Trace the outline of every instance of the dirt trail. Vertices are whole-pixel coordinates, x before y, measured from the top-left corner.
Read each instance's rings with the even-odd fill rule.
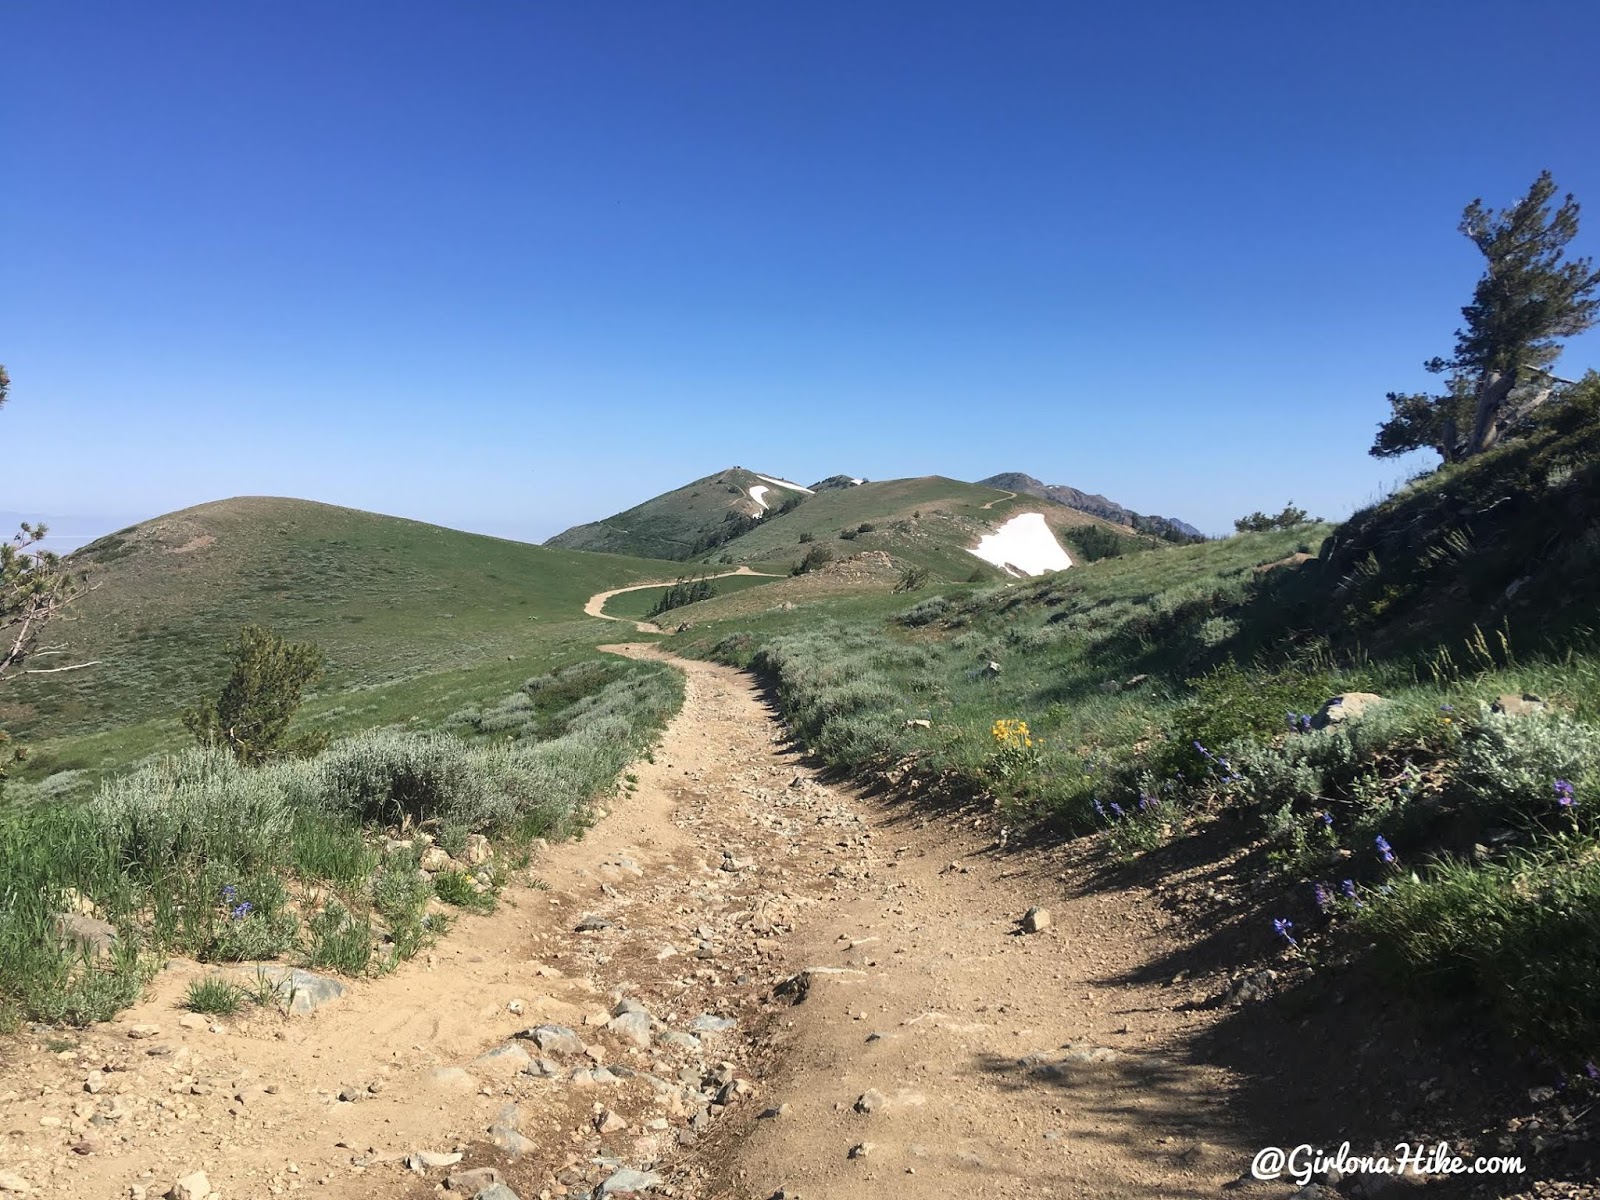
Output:
[[[1017,498],[1018,493],[1014,492],[1009,492],[1004,496],[990,501],[980,506],[980,510],[991,510],[996,504],[1008,502]]]
[[[105,1026],[66,1035],[40,1029],[0,1048],[0,1169],[49,1197],[159,1196],[175,1178],[203,1169],[222,1200],[291,1194],[426,1197],[454,1170],[494,1167],[519,1197],[611,1195],[640,1182],[688,1198],[1029,1196],[1198,1197],[1237,1177],[1252,1151],[1229,1134],[1227,1077],[1185,1062],[1186,1027],[1206,1014],[1180,1012],[1139,969],[1172,948],[1168,919],[1141,895],[1079,892],[1066,859],[1028,852],[995,856],[990,834],[830,786],[801,761],[750,677],[715,665],[685,661],[687,700],[636,785],[584,839],[546,849],[532,865],[542,888],[511,888],[495,916],[465,918],[430,954],[303,1017],[258,1010],[185,1028],[179,1004],[200,964],[169,964],[142,1003]],[[1055,920],[1039,933],[1020,933],[1016,920],[1030,904],[1049,906]],[[405,1156],[421,1151],[464,1156],[458,1165],[407,1169]],[[571,1029],[547,1046],[513,1035],[547,1022]]]
[[[673,581],[667,580],[632,585],[598,593],[585,602],[584,611],[586,615],[608,620],[630,623],[628,618],[617,617],[603,612],[604,605],[616,595],[659,587],[670,586]],[[772,573],[759,572],[747,566],[742,566],[738,569],[704,577],[710,579],[725,578],[731,576],[759,576],[773,578],[783,577]],[[639,633],[661,633],[665,631],[650,621],[631,621]]]

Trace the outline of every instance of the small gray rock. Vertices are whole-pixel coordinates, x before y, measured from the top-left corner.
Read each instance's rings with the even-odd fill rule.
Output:
[[[548,1023],[517,1033],[516,1038],[533,1041],[545,1054],[564,1055],[582,1054],[585,1048],[583,1042],[572,1028],[558,1024]]]
[[[477,1192],[472,1200],[520,1200],[519,1195],[502,1182],[495,1182]]]
[[[292,1015],[305,1015],[344,995],[348,989],[337,980],[299,968],[289,968],[274,964],[262,964],[238,973],[244,986],[252,987],[262,979],[273,985],[280,1000]]]
[[[703,1014],[693,1019],[687,1026],[690,1032],[697,1034],[718,1034],[730,1031],[736,1027],[737,1023],[736,1019],[720,1017],[712,1014]]]
[[[615,925],[609,920],[595,913],[586,913],[574,928],[576,932],[595,932],[613,929]]]
[[[503,1066],[517,1069],[526,1068],[531,1061],[531,1056],[523,1047],[512,1041],[492,1048],[474,1060],[475,1064]]]
[[[602,1183],[599,1189],[599,1196],[638,1194],[662,1186],[665,1182],[662,1176],[652,1172],[624,1168],[615,1172]]]
[[[642,1048],[648,1048],[652,1043],[651,1019],[647,1013],[640,1011],[630,1011],[609,1020],[606,1027],[614,1033]]]
[[[1021,922],[1022,929],[1028,933],[1037,933],[1049,928],[1051,921],[1051,915],[1048,909],[1037,907],[1030,907],[1024,915]]]

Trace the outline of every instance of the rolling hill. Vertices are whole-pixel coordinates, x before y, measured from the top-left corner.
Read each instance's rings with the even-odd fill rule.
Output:
[[[756,525],[768,512],[777,510],[785,501],[803,497],[807,492],[774,478],[735,466],[692,482],[603,520],[575,526],[547,540],[546,547],[689,561]]]
[[[679,564],[538,547],[398,518],[296,499],[245,497],[210,503],[146,521],[85,546],[70,560],[88,574],[94,588],[51,633],[72,661],[100,660],[95,667],[39,680],[20,678],[8,685],[0,723],[14,733],[78,734],[171,715],[218,681],[225,644],[244,622],[263,622],[288,637],[316,641],[328,658],[327,693],[527,654],[535,640],[548,641],[556,623],[582,624],[582,602],[597,590],[636,581],[674,577]]]
[[[921,566],[941,579],[998,578],[1004,573],[970,553],[979,540],[1021,512],[1038,512],[1077,562],[1099,557],[1108,541],[1124,549],[1157,544],[1128,527],[1046,500],[1016,498],[1006,491],[938,476],[860,483],[848,476],[834,476],[804,490],[779,490],[772,477],[733,468],[665,493],[614,517],[568,530],[546,544],[553,546],[617,549],[631,547],[708,564],[763,564],[778,568],[796,563],[820,544],[838,558],[878,550],[905,564]],[[765,512],[751,499],[751,489],[764,487]]]

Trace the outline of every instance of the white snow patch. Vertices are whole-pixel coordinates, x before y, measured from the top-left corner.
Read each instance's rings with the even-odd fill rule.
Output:
[[[983,537],[971,553],[1013,575],[1031,576],[1072,567],[1072,561],[1049,527],[1042,513],[1032,512],[1020,514],[1008,520],[996,531]]]
[[[770,489],[764,486],[756,485],[748,489],[750,496],[762,511],[764,513],[769,509],[763,497]]]
[[[767,483],[809,495],[815,494],[812,490],[784,480],[766,476],[757,473],[756,477],[763,480]]]

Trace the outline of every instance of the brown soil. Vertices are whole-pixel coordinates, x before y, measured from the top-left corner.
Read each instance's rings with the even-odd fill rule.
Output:
[[[695,1198],[1090,1197],[1289,1196],[1292,1185],[1238,1182],[1259,1146],[1316,1139],[1377,1100],[1316,1092],[1328,1077],[1361,1069],[1349,1043],[1310,1044],[1299,1014],[1208,1004],[1195,935],[1173,911],[1223,869],[1204,854],[1160,864],[1171,876],[1119,875],[1085,847],[1001,850],[1007,837],[992,813],[941,814],[838,786],[804,763],[750,677],[715,665],[685,661],[687,701],[638,779],[585,838],[542,851],[531,868],[536,885],[510,889],[496,915],[464,918],[440,945],[387,978],[364,981],[308,1017],[259,1010],[186,1029],[180,1005],[188,982],[211,968],[171,963],[139,1005],[103,1027],[64,1033],[39,1029],[0,1048],[0,1168],[48,1197],[160,1196],[174,1179],[200,1169],[223,1199],[291,1194],[432,1197],[452,1170],[493,1165],[521,1198],[583,1195],[622,1168],[655,1168],[661,1194]],[[520,1031],[546,1021],[570,1026],[588,1046],[547,1079],[519,1071],[523,1058],[482,1059]],[[623,1000],[638,1000],[657,1021],[648,1049],[603,1023]],[[409,1170],[403,1160],[415,1151],[463,1154],[459,1166]],[[514,1103],[521,1145],[496,1146],[489,1130]],[[702,1014],[734,1019],[732,1031],[684,1038]],[[1466,1063],[1443,1065],[1430,1085],[1456,1088],[1471,1075]],[[1034,904],[1050,909],[1048,927],[1025,933],[1018,920]],[[597,932],[574,931],[588,913],[612,923]]]

